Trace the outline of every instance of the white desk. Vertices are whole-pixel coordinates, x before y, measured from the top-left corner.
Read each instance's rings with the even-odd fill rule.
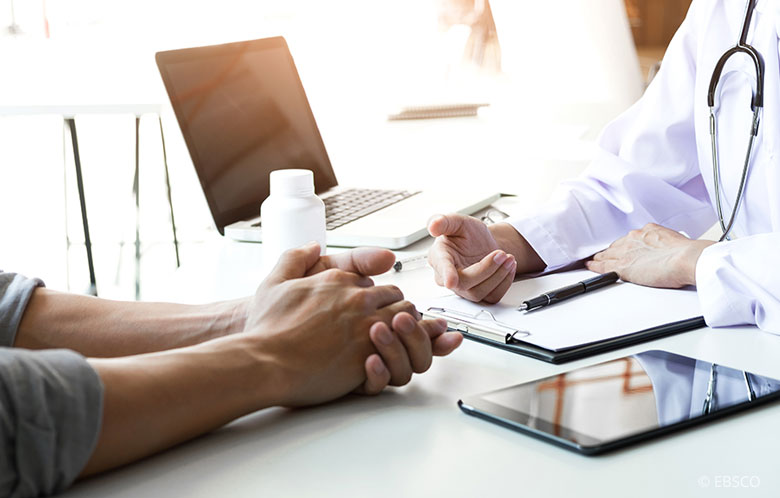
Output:
[[[561,496],[708,496],[779,496],[780,478],[776,469],[780,438],[780,406],[771,406],[599,457],[584,457],[460,413],[455,402],[461,397],[557,373],[570,368],[649,349],[660,348],[780,378],[780,338],[749,327],[726,329],[702,329],[558,367],[467,341],[449,357],[436,359],[429,373],[415,377],[407,387],[390,389],[376,397],[351,396],[324,406],[298,410],[270,409],[245,417],[209,435],[123,469],[79,483],[64,495],[69,497],[226,496]],[[226,241],[215,245],[201,268],[183,267],[169,291],[191,301],[252,293],[260,267],[260,246]],[[437,291],[429,268],[377,277],[377,282],[395,282],[410,296]],[[758,477],[758,488],[744,489],[724,488],[725,476]],[[420,250],[429,242],[424,240],[411,250]]]

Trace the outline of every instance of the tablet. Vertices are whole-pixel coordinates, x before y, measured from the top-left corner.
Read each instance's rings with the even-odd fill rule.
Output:
[[[664,351],[654,350],[574,370],[550,377],[459,400],[458,404],[464,412],[583,454],[594,455],[780,399],[780,381],[774,379]]]

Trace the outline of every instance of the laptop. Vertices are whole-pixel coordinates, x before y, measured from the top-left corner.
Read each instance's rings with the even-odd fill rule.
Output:
[[[240,241],[262,241],[262,224],[259,218],[261,204],[269,194],[269,172],[279,169],[311,169],[314,173],[315,191],[326,203],[327,245],[350,247],[367,245],[399,249],[425,237],[428,218],[437,213],[471,214],[489,205],[500,196],[494,192],[445,192],[409,190],[378,190],[339,185],[288,47],[282,36],[257,40],[160,52],[156,54],[156,61],[216,226],[221,234]]]

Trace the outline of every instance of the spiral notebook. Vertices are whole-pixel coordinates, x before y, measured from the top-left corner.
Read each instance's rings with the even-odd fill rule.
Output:
[[[424,105],[411,106],[403,107],[393,112],[388,115],[388,120],[392,121],[403,120],[430,119],[461,117],[477,116],[479,108],[489,106],[489,103],[452,103],[450,104]]]
[[[695,289],[657,289],[621,282],[579,296],[554,305],[528,312],[517,311],[517,307],[523,301],[549,291],[597,275],[585,269],[515,282],[499,304],[491,305],[471,302],[454,295],[414,301],[417,308],[425,317],[446,319],[451,329],[460,331],[469,339],[553,363],[569,361],[705,326]]]

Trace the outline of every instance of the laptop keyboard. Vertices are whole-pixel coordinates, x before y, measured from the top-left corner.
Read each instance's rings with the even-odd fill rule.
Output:
[[[349,189],[323,199],[326,210],[326,230],[332,230],[417,194],[418,192],[395,190],[353,189]]]

